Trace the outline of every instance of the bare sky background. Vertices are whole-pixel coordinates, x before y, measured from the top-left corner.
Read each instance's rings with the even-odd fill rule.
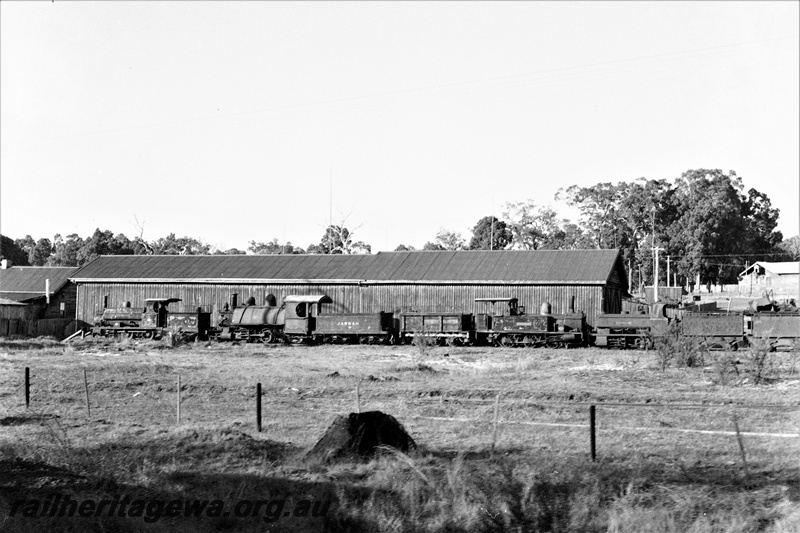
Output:
[[[798,234],[800,194],[800,53],[799,2],[218,2],[0,2],[0,231],[13,238],[92,233],[97,228],[136,237],[139,222],[148,241],[173,233],[200,239],[216,247],[246,249],[248,241],[287,240],[302,247],[319,242],[329,221],[331,198],[334,224],[343,220],[375,251],[432,241],[441,227],[468,234],[479,218],[493,213],[500,217],[505,202],[529,199],[559,208],[552,198],[560,187],[637,179],[674,179],[690,168],[734,169],[746,185],[766,193],[781,212],[779,228],[786,238]]]

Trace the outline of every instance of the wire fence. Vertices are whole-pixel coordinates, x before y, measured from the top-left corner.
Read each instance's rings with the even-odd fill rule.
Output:
[[[232,425],[267,438],[309,448],[320,438],[336,416],[378,409],[397,418],[415,440],[433,449],[477,450],[484,449],[571,449],[596,457],[647,451],[652,454],[675,453],[682,449],[705,450],[720,448],[721,460],[745,459],[742,439],[747,439],[748,454],[770,460],[778,455],[796,452],[800,433],[800,406],[796,404],[731,404],[640,403],[554,400],[523,397],[492,390],[411,392],[385,384],[331,378],[331,387],[306,389],[258,383],[225,383],[167,372],[154,366],[150,375],[126,375],[125,371],[88,371],[79,368],[68,376],[38,372],[34,376],[27,367],[16,388],[0,395],[7,407],[25,407],[29,413],[50,413],[63,419],[84,420],[132,426],[169,428]],[[0,418],[0,425],[12,425],[23,416]]]

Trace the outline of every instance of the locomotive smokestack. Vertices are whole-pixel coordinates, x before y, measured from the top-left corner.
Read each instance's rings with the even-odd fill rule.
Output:
[[[575,313],[575,299],[576,299],[575,295],[570,296],[569,311],[571,313]]]
[[[238,294],[236,293],[232,293],[231,298],[231,309],[233,309],[237,307],[238,301]]]

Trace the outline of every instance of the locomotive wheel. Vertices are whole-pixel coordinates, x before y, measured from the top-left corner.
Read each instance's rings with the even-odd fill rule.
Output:
[[[147,340],[151,340],[154,338],[155,334],[155,332],[151,330],[143,332],[142,337]]]
[[[273,331],[269,329],[266,329],[262,331],[261,343],[268,344],[273,342],[274,340],[274,335]]]
[[[546,341],[547,345],[553,348],[563,348],[565,347],[565,343],[557,338],[555,337],[549,337]]]
[[[447,339],[447,345],[453,347],[457,347],[462,345],[463,343],[461,338],[457,337],[450,337],[448,338]]]
[[[513,347],[515,343],[514,344],[514,339],[513,339],[509,336],[502,336],[499,340],[500,345],[504,347]]]
[[[523,339],[523,345],[526,347],[533,347],[535,344],[535,337],[531,335],[526,335]]]

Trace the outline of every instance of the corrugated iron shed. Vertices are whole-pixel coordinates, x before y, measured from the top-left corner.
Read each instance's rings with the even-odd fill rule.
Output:
[[[73,267],[13,267],[5,269],[0,269],[0,297],[21,302],[45,296],[46,280],[50,282],[49,286],[51,295],[62,288],[68,282],[71,275],[77,270]]]
[[[768,271],[778,275],[797,275],[800,271],[800,261],[790,262],[775,262],[757,261],[739,274],[741,278],[752,272],[758,265]]]
[[[380,252],[374,255],[342,255],[184,256],[101,256],[72,274],[69,278],[76,282],[176,282],[265,281],[307,281],[337,283],[369,282],[410,283],[478,283],[605,284],[619,259],[619,250],[546,250],[542,251],[452,251]]]

